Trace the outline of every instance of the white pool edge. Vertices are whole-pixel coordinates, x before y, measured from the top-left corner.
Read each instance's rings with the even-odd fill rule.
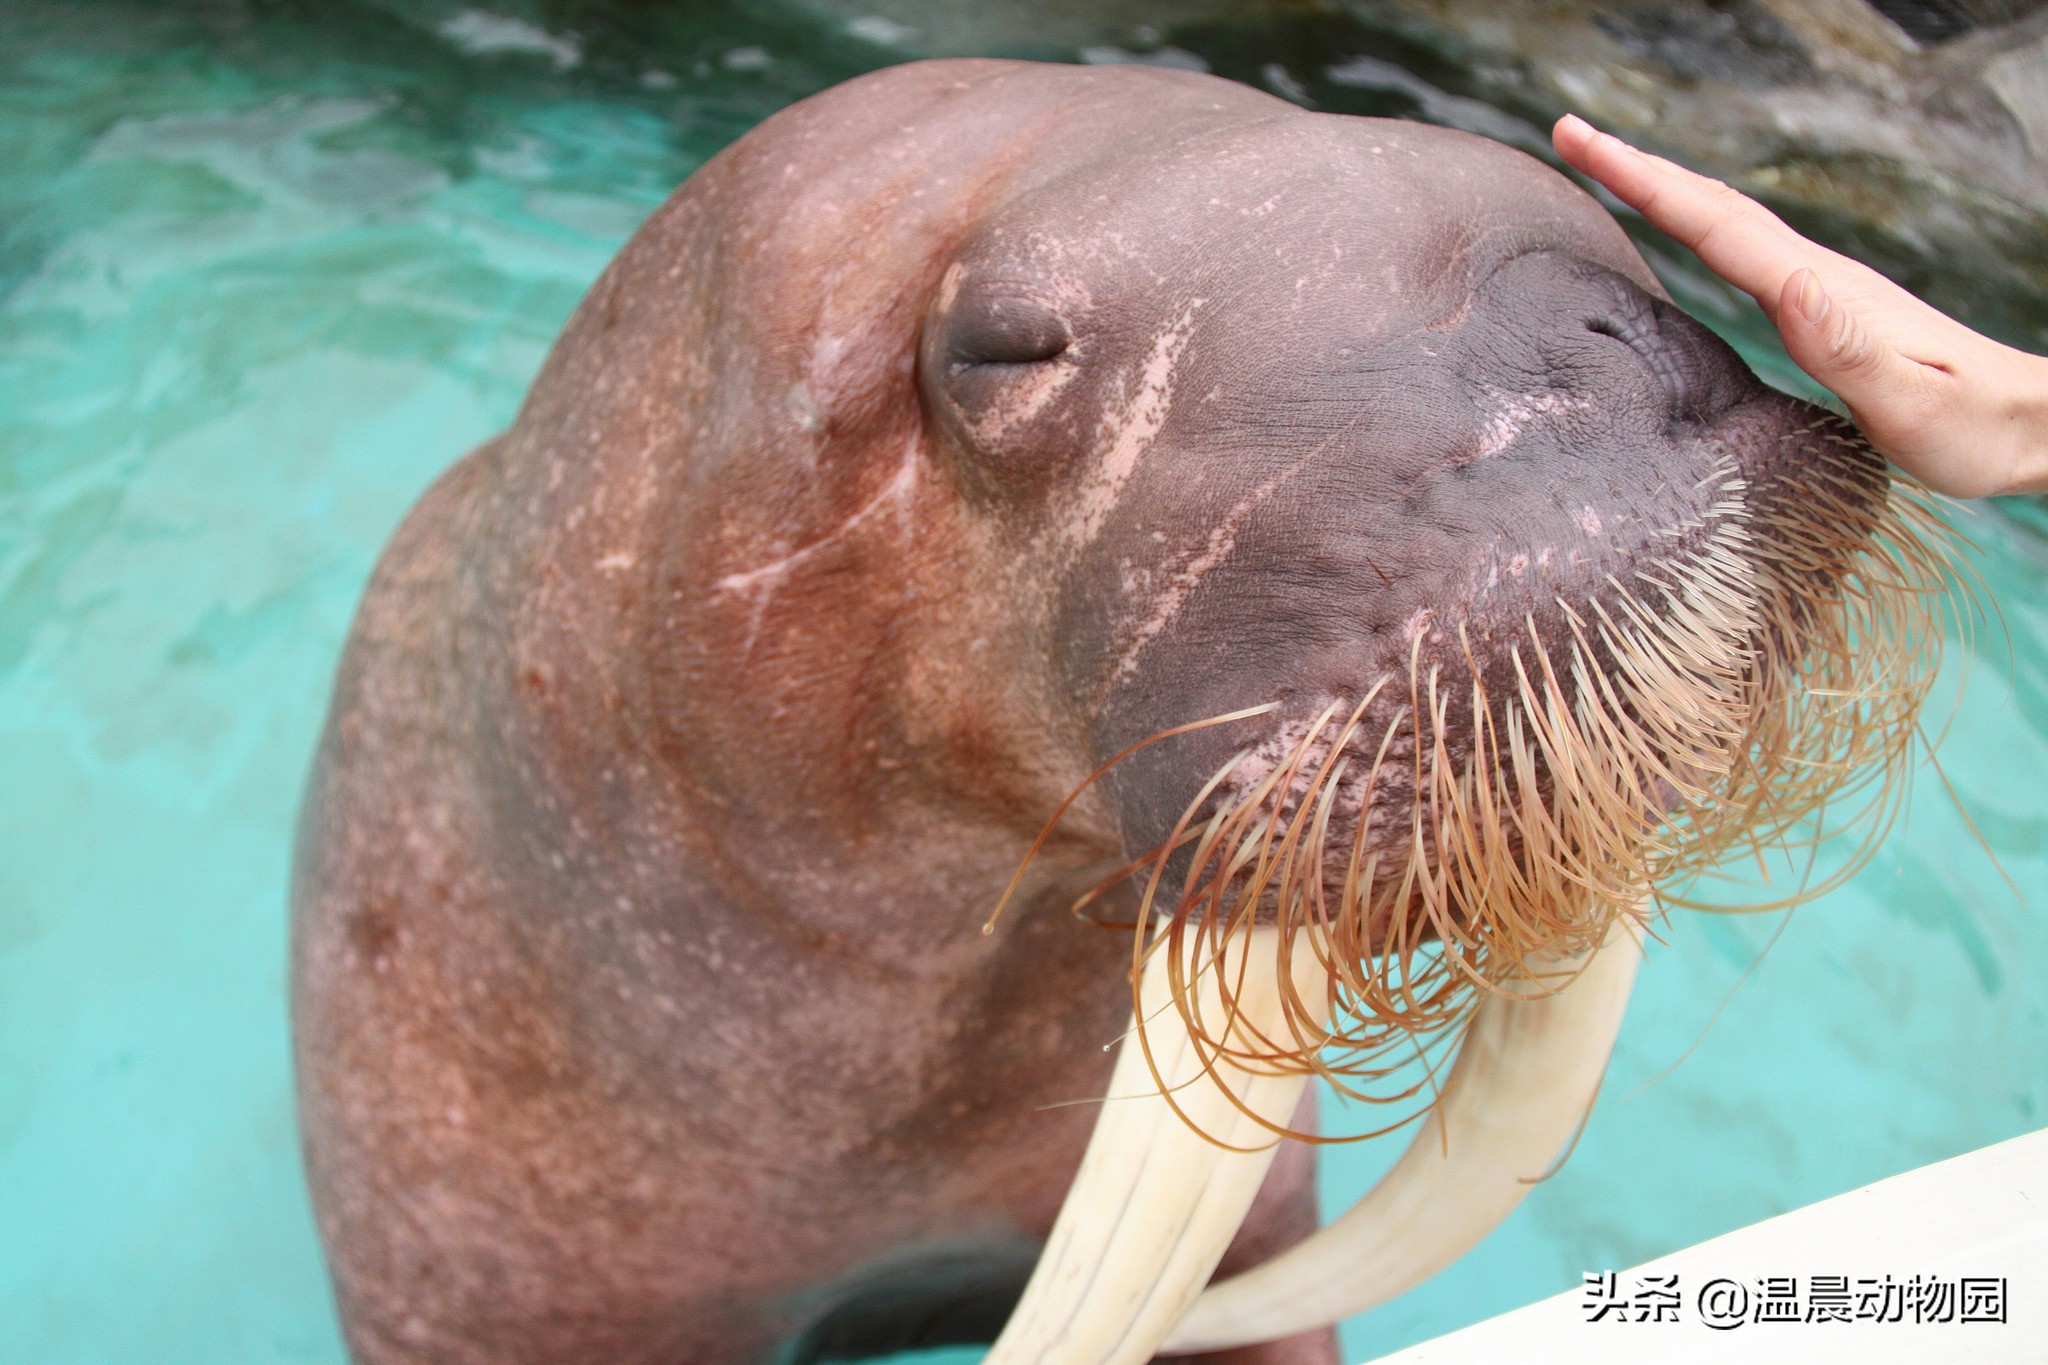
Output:
[[[1644,1276],[1678,1276],[1678,1320],[1655,1321],[1655,1307],[1637,1301],[1594,1322],[1600,1288],[1585,1286],[1376,1359],[1369,1365],[1530,1365],[1552,1361],[1583,1365],[1637,1365],[1641,1362],[1805,1362],[1881,1365],[1958,1361],[1994,1365],[2041,1365],[2048,1360],[2048,1128],[1914,1170],[1746,1227],[1617,1274],[1618,1297],[1629,1300]],[[1758,1305],[1761,1277],[1796,1277],[1803,1297],[1813,1276],[1846,1275],[1852,1288],[1878,1295],[1862,1301],[1869,1308],[1885,1304],[1882,1277],[1960,1282],[1964,1278],[2004,1281],[2004,1321],[1916,1322],[1902,1308],[1900,1321],[1748,1321],[1720,1330],[1702,1323],[1698,1295],[1713,1281],[1733,1281]]]

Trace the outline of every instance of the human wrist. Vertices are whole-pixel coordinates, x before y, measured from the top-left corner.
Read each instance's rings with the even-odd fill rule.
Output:
[[[2005,419],[2008,440],[2000,443],[2008,453],[2010,474],[2006,494],[2048,493],[2048,358],[2012,349]]]

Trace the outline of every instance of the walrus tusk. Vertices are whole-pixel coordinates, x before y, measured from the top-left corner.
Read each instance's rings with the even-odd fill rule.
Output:
[[[1380,1304],[1433,1276],[1478,1242],[1512,1211],[1573,1138],[1590,1109],[1620,1026],[1642,952],[1625,917],[1567,987],[1532,1000],[1490,995],[1476,1013],[1439,1101],[1395,1167],[1350,1210],[1288,1251],[1203,1293],[1161,1348],[1174,1353],[1209,1351],[1276,1339],[1331,1324]],[[1557,970],[1569,973],[1578,963],[1568,959]]]
[[[1283,1127],[1293,1113],[1307,1078],[1299,1067],[1250,1072],[1218,1057],[1214,1077],[1206,1076],[1182,1015],[1170,1002],[1167,952],[1162,948],[1147,965],[1139,997],[1152,1059],[1191,1128],[1161,1094],[1137,1037],[1138,1020],[1121,1046],[1101,1116],[1025,1293],[988,1356],[986,1365],[1144,1365],[1208,1281],[1251,1206],[1281,1139],[1243,1112],[1245,1108]],[[1290,1041],[1278,978],[1279,930],[1260,925],[1234,938],[1222,967],[1207,966],[1191,986],[1204,1021],[1226,1017],[1219,978],[1229,981],[1237,1013],[1232,1046],[1257,1052],[1256,1037]],[[1295,935],[1288,966],[1295,992],[1311,1009],[1326,1007],[1328,972],[1301,932]],[[1204,1135],[1252,1151],[1228,1151]],[[1218,1080],[1229,1085],[1239,1102],[1224,1095]]]

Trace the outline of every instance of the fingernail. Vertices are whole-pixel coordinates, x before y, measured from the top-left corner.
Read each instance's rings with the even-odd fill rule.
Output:
[[[1585,120],[1575,114],[1567,113],[1560,121],[1560,125],[1572,132],[1594,133],[1595,131]]]
[[[1796,301],[1799,311],[1810,324],[1818,324],[1826,315],[1830,306],[1830,300],[1815,274],[1808,268],[1800,272],[1802,276],[1798,284]]]

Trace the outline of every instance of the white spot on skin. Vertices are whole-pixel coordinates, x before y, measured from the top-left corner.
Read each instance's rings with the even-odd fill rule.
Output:
[[[964,265],[956,261],[950,265],[941,279],[937,304],[938,311],[942,314],[950,312],[954,305],[965,271]]]
[[[790,571],[889,504],[906,497],[915,480],[916,468],[916,444],[912,442],[898,471],[869,501],[836,527],[819,538],[768,563],[753,569],[723,576],[714,582],[712,590],[722,594],[778,587]]]
[[[1166,587],[1154,601],[1152,613],[1132,634],[1108,682],[1113,685],[1133,670],[1143,649],[1170,624],[1186,600],[1207,573],[1225,560],[1234,549],[1236,533],[1245,518],[1270,492],[1273,487],[1270,483],[1252,497],[1239,504],[1222,523],[1211,530],[1204,545],[1169,576]],[[1138,595],[1127,587],[1126,596]]]
[[[826,423],[826,413],[803,384],[792,386],[789,395],[789,403],[797,428],[806,434],[814,434],[823,429]],[[830,359],[836,361],[839,343],[837,338]],[[825,344],[821,342],[819,349],[821,364],[824,360]]]
[[[712,584],[714,594],[750,593],[753,598],[747,631],[742,647],[742,657],[749,657],[771,600],[793,571],[820,550],[837,541],[883,509],[908,506],[918,471],[918,443],[915,437],[908,442],[898,471],[869,501],[834,528],[817,539],[755,569],[724,575]]]
[[[1577,518],[1580,528],[1590,537],[1599,536],[1604,529],[1604,523],[1597,509],[1590,505],[1586,505]]]
[[[1180,357],[1191,336],[1194,312],[1205,300],[1191,300],[1175,321],[1155,336],[1151,352],[1138,379],[1135,393],[1127,391],[1103,420],[1104,450],[1098,465],[1078,491],[1073,522],[1075,539],[1084,545],[1098,535],[1144,453],[1165,423],[1172,402],[1174,373]]]
[[[1542,417],[1563,415],[1587,406],[1586,400],[1552,392],[1514,395],[1496,394],[1497,407],[1484,426],[1473,458],[1487,458],[1498,454],[1512,446],[1529,426]]]
[[[1509,558],[1505,566],[1506,575],[1518,581],[1524,577],[1530,565],[1530,557],[1525,553],[1518,553]],[[1503,566],[1496,558],[1490,565],[1486,587],[1491,588],[1497,587],[1501,581]]]
[[[637,561],[635,556],[628,551],[620,550],[607,554],[596,561],[595,566],[600,572],[609,573],[621,572],[632,568]]]
[[[1429,631],[1435,620],[1436,614],[1433,608],[1424,607],[1417,610],[1402,627],[1402,639],[1411,646]]]
[[[1012,427],[1031,421],[1064,389],[1078,371],[1078,366],[1062,360],[1045,365],[1033,366],[1030,374],[1013,385],[1003,399],[991,404],[971,426],[976,439],[985,445],[998,445]]]

